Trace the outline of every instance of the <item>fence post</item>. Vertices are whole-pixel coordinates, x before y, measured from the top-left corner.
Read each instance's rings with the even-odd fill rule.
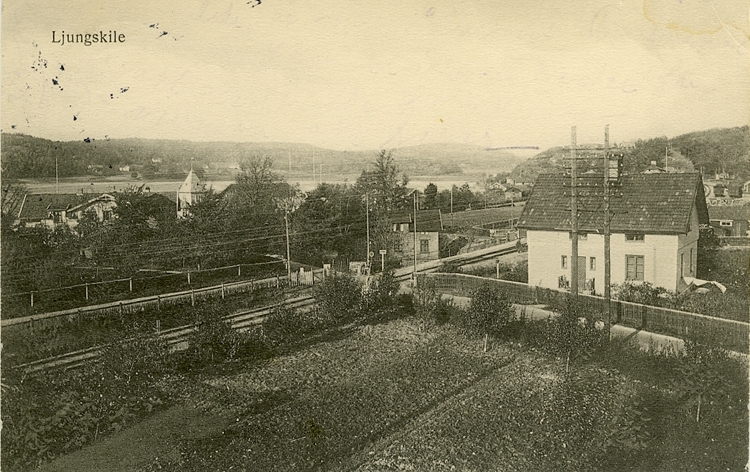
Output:
[[[30,293],[30,306],[33,307],[34,305],[34,293],[32,290]]]
[[[157,309],[161,310],[160,309],[161,305],[161,295],[157,295]]]
[[[160,332],[160,321],[158,318],[156,321],[156,331],[158,335]]]
[[[132,292],[133,290],[133,283],[132,276],[129,280],[129,291]]]
[[[87,281],[85,284],[85,299],[88,300],[89,300],[89,291],[88,289],[89,285]]]
[[[195,302],[194,289],[191,289],[191,306],[195,306]]]
[[[221,288],[221,296],[223,300],[225,297],[225,286],[223,282],[222,281]]]
[[[119,303],[119,309],[120,315],[123,315],[123,304],[121,300]]]
[[[241,265],[239,264],[237,265],[238,271],[238,277],[241,276]]]
[[[280,280],[278,275],[276,275],[276,288],[278,288],[280,284]]]
[[[191,285],[191,278],[190,271],[188,271],[187,274],[187,279],[188,285]]]

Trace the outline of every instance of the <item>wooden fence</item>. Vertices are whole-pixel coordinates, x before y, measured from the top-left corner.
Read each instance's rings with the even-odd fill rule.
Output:
[[[721,347],[739,352],[747,353],[750,336],[750,323],[743,322],[665,308],[645,305],[617,300],[610,300],[612,321],[626,326],[672,336],[710,341]],[[488,283],[507,295],[514,304],[542,304],[552,306],[562,306],[570,296],[569,292],[528,285],[523,283],[459,274],[432,273],[420,275],[419,278],[428,278],[434,281],[438,292],[462,296],[468,296],[482,285]],[[586,295],[578,295],[579,303],[603,314],[607,313],[606,301],[601,297]]]
[[[322,269],[314,271],[307,271],[304,275],[294,272],[290,281],[287,276],[235,282],[188,290],[102,304],[16,318],[4,319],[0,321],[0,327],[4,333],[9,333],[21,330],[31,331],[37,328],[47,328],[73,322],[81,322],[88,317],[113,316],[119,316],[175,304],[189,303],[193,306],[201,301],[248,293],[259,290],[284,286],[310,286],[321,280],[323,273]]]

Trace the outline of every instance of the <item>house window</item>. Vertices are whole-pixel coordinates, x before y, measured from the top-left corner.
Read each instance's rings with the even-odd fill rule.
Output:
[[[730,220],[721,220],[720,222],[720,226],[728,227],[732,227],[733,226],[733,222]]]
[[[626,280],[644,280],[644,256],[636,255],[626,255]]]
[[[55,224],[59,224],[63,223],[63,216],[62,212],[55,211],[57,212],[53,212],[53,221]]]
[[[566,255],[562,255],[561,258],[561,268],[563,269],[567,269],[567,257]]]
[[[104,210],[103,213],[103,221],[108,221],[112,219],[113,213],[111,210]]]
[[[420,240],[420,253],[423,254],[428,254],[429,252],[429,240]]]
[[[394,252],[398,252],[399,253],[403,252],[403,247],[402,242],[399,238],[398,240],[394,241]]]
[[[640,233],[625,233],[625,237],[626,241],[644,241],[644,234]]]
[[[590,269],[591,271],[595,271],[596,269],[596,258],[594,257],[590,257]]]

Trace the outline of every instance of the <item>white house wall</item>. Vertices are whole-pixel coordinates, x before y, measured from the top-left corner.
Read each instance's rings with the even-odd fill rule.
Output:
[[[644,280],[673,291],[678,289],[678,278],[679,270],[674,269],[679,266],[678,235],[645,235],[644,241],[626,241],[624,233],[611,234],[611,284],[622,284],[626,277],[626,255],[644,256]],[[562,275],[571,280],[571,242],[568,232],[527,230],[529,284],[550,288],[558,288],[558,279]],[[586,256],[586,279],[595,279],[595,289],[597,293],[603,292],[604,272],[604,239],[602,234],[588,234],[585,239],[579,239],[578,256]],[[561,259],[563,255],[567,256],[567,268],[561,268]],[[590,262],[591,257],[596,258],[595,270],[591,270]]]

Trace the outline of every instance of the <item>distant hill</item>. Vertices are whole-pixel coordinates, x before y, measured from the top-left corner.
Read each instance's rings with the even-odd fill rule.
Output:
[[[750,179],[750,126],[730,128],[720,128],[688,133],[672,138],[660,137],[636,141],[634,149],[617,149],[624,154],[624,171],[631,173],[643,171],[652,161],[656,161],[658,166],[664,167],[667,159],[671,171],[689,171],[694,169],[701,171],[707,176],[723,173],[743,181]],[[539,173],[559,171],[563,168],[563,158],[569,157],[570,151],[562,147],[555,147],[542,152],[515,167],[510,176],[521,181],[534,181]]]
[[[376,157],[377,151],[336,151],[299,143],[263,143],[195,142],[182,140],[122,139],[59,142],[21,134],[2,133],[2,176],[7,179],[54,177],[56,157],[59,177],[71,177],[92,174],[110,175],[120,173],[120,167],[130,166],[138,171],[158,175],[184,174],[192,164],[201,170],[205,165],[213,172],[229,171],[228,169],[253,156],[269,156],[274,162],[274,168],[281,172],[290,169],[294,173],[312,173],[314,163],[317,172],[322,164],[324,174],[357,174]],[[462,174],[464,167],[473,172],[483,166],[500,171],[508,171],[522,159],[503,151],[488,151],[478,146],[455,144],[430,144],[393,149],[394,157],[401,170],[408,175]]]
[[[458,144],[426,144],[416,146],[402,147],[393,150],[393,156],[397,163],[407,175],[436,175],[487,172],[494,173],[511,171],[523,159],[509,152],[501,150],[489,150],[481,146]]]

